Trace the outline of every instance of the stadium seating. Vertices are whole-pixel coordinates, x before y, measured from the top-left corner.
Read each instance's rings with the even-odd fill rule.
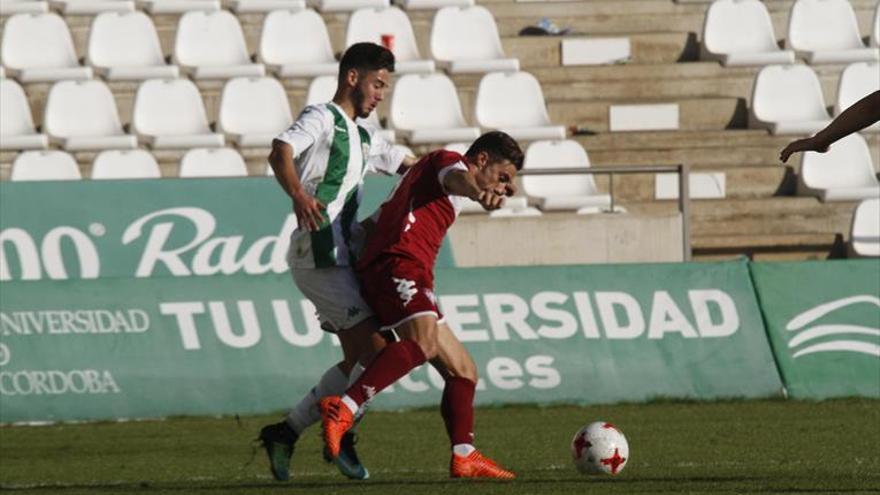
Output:
[[[772,134],[789,134],[812,133],[824,128],[830,121],[819,80],[816,74],[810,67],[802,65],[771,65],[763,68],[755,78],[752,91],[750,119],[751,127],[768,128]]]
[[[522,185],[524,193],[530,198],[538,202],[539,208],[543,211],[576,210],[579,214],[594,213],[609,210],[611,203],[611,195],[599,193],[592,174],[579,174],[575,175],[522,176]],[[548,141],[548,140],[534,142],[527,148],[524,163],[524,170],[530,170],[546,168],[590,168],[590,160],[584,148],[576,141],[570,140]]]
[[[793,63],[795,53],[790,50],[781,50],[778,45],[771,18],[766,6],[758,0],[717,0],[710,5],[706,14],[702,34],[702,59],[718,60],[725,66],[766,65]]]
[[[526,140],[549,139],[565,139],[565,127],[557,125],[552,125],[548,116],[541,86],[534,76],[526,72],[492,72],[483,77],[478,85],[475,108],[476,122],[483,128],[502,130],[517,139]]]
[[[329,12],[352,11],[363,8],[380,8],[390,6],[389,0],[309,0],[309,5],[322,12]]]
[[[244,161],[238,152],[229,148],[217,148],[213,149],[196,149],[188,151],[183,157],[181,161],[179,175],[182,178],[215,177],[238,177],[247,176],[247,169]]]
[[[239,13],[251,13],[270,12],[278,10],[284,10],[295,11],[304,9],[306,5],[304,0],[226,0],[225,5],[234,12]]]
[[[826,153],[807,152],[802,154],[798,188],[799,194],[816,196],[825,201],[850,201],[880,196],[880,183],[876,177],[870,150],[864,138],[858,134],[852,134],[833,144]]]
[[[848,0],[797,0],[791,9],[787,39],[790,48],[803,53],[810,64],[844,63],[879,60],[880,52],[877,48],[866,47],[861,39],[856,16]]]
[[[280,77],[312,77],[324,75],[335,75],[338,71],[338,63],[334,56],[326,26],[321,16],[312,9],[298,11],[285,10],[272,12],[266,16],[262,28],[258,51],[258,59],[267,66],[270,71]],[[309,39],[310,43],[303,43],[302,39]]]
[[[160,169],[154,157],[145,150],[136,149],[134,150],[110,150],[99,153],[92,164],[91,179],[148,179],[161,177]]]
[[[11,15],[25,13],[41,13],[48,12],[49,9],[48,2],[40,0],[0,0],[0,15]]]
[[[88,42],[87,59],[97,74],[108,80],[143,80],[153,78],[176,78],[180,74],[177,65],[167,65],[163,56],[156,29],[151,19],[141,11],[126,13],[107,12],[97,15],[92,23]]]
[[[203,101],[195,84],[185,79],[147,80],[139,87],[135,96],[132,124],[133,130],[139,137],[141,141],[155,148],[186,148],[223,146],[225,142],[223,134],[213,133],[209,127]]]
[[[876,47],[880,47],[880,3],[879,1],[875,10],[873,26],[871,37],[871,46]]]
[[[69,79],[91,79],[93,69],[79,65],[69,29],[61,17],[53,13],[42,14],[17,14],[10,17],[4,25],[1,46],[3,64],[7,69],[9,77],[14,77],[23,82],[48,82]]]
[[[273,138],[282,130],[289,126],[293,120],[287,96],[282,85],[276,79],[264,77],[262,78],[235,78],[228,81],[223,90],[220,103],[218,129],[227,135],[227,139],[241,147],[270,146]]]
[[[241,26],[235,16],[227,11],[221,10],[212,12],[188,12],[180,18],[176,34],[174,50],[174,58],[184,71],[196,79],[219,79],[243,76],[261,76],[265,74],[265,68],[262,64],[252,63],[248,54]]]
[[[481,5],[469,7],[444,7],[438,10],[434,17],[430,38],[431,53],[439,66],[451,73],[479,73],[497,71],[514,71],[519,69],[519,59],[505,57],[494,18],[489,10]]]
[[[132,12],[135,8],[135,4],[134,0],[50,0],[50,6],[55,9],[66,15],[92,15],[104,12]]]
[[[86,81],[62,81],[53,85],[49,93],[45,111],[43,128],[53,142],[70,151],[110,149],[129,149],[137,147],[137,140],[135,136],[127,134],[122,129],[115,101],[109,88],[104,82],[96,80]]]
[[[35,129],[31,112],[24,90],[15,81],[8,79],[0,79],[0,125],[0,150],[15,150],[44,149],[48,147],[48,138],[45,134],[37,133]]]
[[[849,65],[842,73],[839,82],[837,94],[838,96],[835,109],[835,113],[839,115],[843,111],[867,95],[876,91],[880,91],[880,63],[876,62],[860,62]],[[880,121],[864,130],[871,132],[880,132]]]
[[[51,150],[47,151],[26,151],[17,156],[12,166],[11,181],[70,180],[78,180],[82,178],[77,163],[71,155],[62,151]]]
[[[360,9],[352,13],[347,24],[345,43],[346,47],[358,42],[370,42],[381,44],[383,36],[388,35],[393,36],[392,49],[395,56],[395,73],[417,73],[432,72],[436,69],[434,61],[422,59],[416,41],[412,26],[408,17],[403,11],[396,7],[386,8],[374,8]]]
[[[880,198],[875,197],[861,201],[855,209],[853,216],[850,234],[850,254],[853,256],[864,257],[876,257],[880,256]]]
[[[461,106],[455,86],[447,76],[437,73],[432,74],[410,74],[400,77],[395,84],[395,88],[391,98],[390,113],[391,126],[411,144],[420,144],[455,141],[471,141],[479,136],[479,128],[468,126],[462,114]]]
[[[137,0],[137,6],[151,14],[180,14],[193,11],[215,11],[221,8],[220,0]]]
[[[395,3],[403,8],[407,10],[434,10],[448,6],[455,6],[468,7],[474,5],[474,0],[396,0]]]

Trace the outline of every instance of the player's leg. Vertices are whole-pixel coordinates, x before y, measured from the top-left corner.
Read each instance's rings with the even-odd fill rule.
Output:
[[[430,362],[446,380],[441,403],[441,411],[451,443],[450,476],[455,477],[484,477],[500,479],[513,479],[515,474],[502,468],[479,452],[473,445],[474,435],[473,431],[474,419],[473,402],[478,378],[476,365],[471,355],[445,323],[439,323],[438,328],[438,354]]]
[[[353,383],[342,397],[328,397],[321,400],[320,405],[323,422],[325,443],[333,456],[338,455],[340,439],[352,426],[359,409],[381,391],[404,376],[416,367],[435,357],[437,350],[437,317],[436,312],[429,314],[415,314],[395,327],[400,340],[390,344],[380,351],[358,380]]]
[[[326,370],[316,385],[310,389],[288,413],[284,421],[268,425],[261,430],[259,438],[266,450],[273,476],[278,480],[287,480],[290,476],[289,466],[295,443],[304,430],[319,420],[318,401],[325,396],[341,394],[359,374],[372,357],[384,344],[384,340],[376,335],[377,323],[368,306],[361,299],[356,280],[350,269],[340,267],[324,269],[295,269],[291,272],[300,291],[313,302],[324,329],[335,332],[339,338],[343,352],[343,360]],[[364,480],[368,474],[360,464],[354,451],[353,433],[345,441],[345,456],[336,464],[346,476]]]

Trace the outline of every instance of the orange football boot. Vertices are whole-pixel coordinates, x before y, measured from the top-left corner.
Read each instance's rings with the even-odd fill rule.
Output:
[[[450,476],[453,478],[490,478],[506,480],[510,480],[515,478],[515,474],[498,466],[495,462],[475,450],[467,456],[460,456],[453,453],[450,464]]]
[[[320,400],[319,407],[322,418],[322,423],[323,439],[331,457],[335,459],[339,456],[342,437],[354,425],[354,416],[348,407],[342,401],[341,397],[337,396],[329,396]]]

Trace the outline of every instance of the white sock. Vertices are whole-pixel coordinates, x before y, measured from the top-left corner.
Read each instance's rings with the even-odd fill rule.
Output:
[[[350,397],[347,394],[342,397],[342,401],[344,405],[346,405],[351,412],[353,416],[357,416],[359,408],[358,404]]]
[[[459,456],[466,457],[476,450],[472,444],[457,444],[453,446],[453,453]]]
[[[326,371],[317,384],[287,414],[286,421],[295,432],[299,435],[307,428],[320,420],[320,412],[318,408],[318,402],[324,397],[331,395],[340,395],[347,389],[348,377],[340,370],[338,366],[334,365]]]

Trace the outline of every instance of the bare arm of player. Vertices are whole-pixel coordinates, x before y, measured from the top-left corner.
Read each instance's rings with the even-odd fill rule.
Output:
[[[504,195],[489,191],[480,189],[471,173],[464,170],[452,170],[445,174],[443,181],[443,185],[445,189],[449,194],[467,197],[477,202],[487,210],[495,210],[501,208],[504,202]]]
[[[792,153],[808,151],[825,152],[831,144],[844,137],[860,130],[880,120],[880,91],[875,91],[857,102],[842,113],[825,128],[812,137],[794,141],[787,145],[780,153],[780,160],[785,163]]]
[[[273,140],[272,147],[268,160],[273,170],[276,179],[284,190],[293,201],[293,209],[297,218],[298,225],[309,231],[316,231],[324,220],[321,211],[326,206],[307,193],[302,186],[294,165],[293,150],[289,144],[279,140]]]

